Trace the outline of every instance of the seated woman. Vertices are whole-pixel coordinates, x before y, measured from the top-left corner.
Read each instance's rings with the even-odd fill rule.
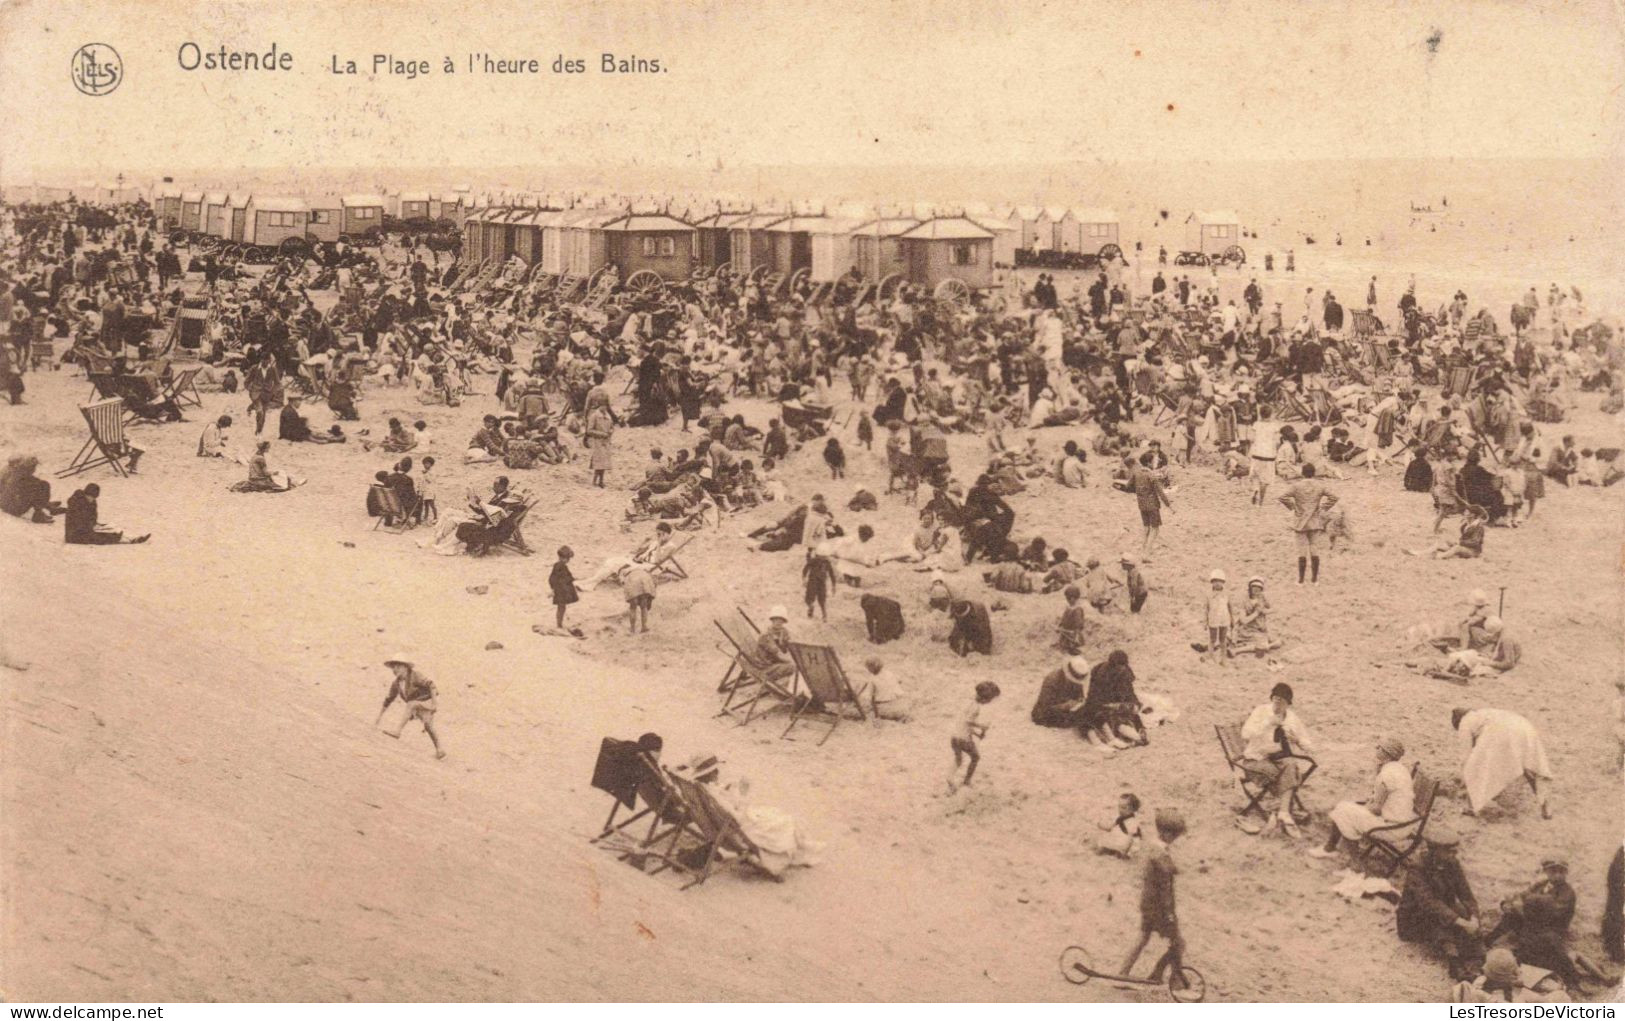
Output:
[[[1435,673],[1453,678],[1489,676],[1493,673],[1510,671],[1521,661],[1521,644],[1506,633],[1502,619],[1497,616],[1489,616],[1482,622],[1482,632],[1485,637],[1484,646],[1477,648],[1462,648],[1448,651],[1443,664]]]
[[[255,453],[248,461],[248,477],[245,481],[234,484],[230,489],[235,492],[282,492],[290,490],[303,482],[282,472],[274,472],[269,469],[267,455],[271,441],[263,440],[257,443]]]
[[[1249,579],[1246,598],[1242,604],[1234,622],[1231,638],[1231,653],[1251,652],[1260,654],[1280,648],[1281,642],[1272,638],[1268,628],[1268,616],[1271,606],[1265,594],[1264,579],[1255,576]]]
[[[1376,771],[1372,791],[1364,801],[1344,801],[1337,804],[1330,813],[1332,827],[1325,846],[1308,851],[1310,856],[1320,858],[1333,857],[1340,842],[1344,841],[1357,846],[1365,834],[1376,828],[1412,820],[1415,816],[1414,795],[1411,772],[1401,764],[1406,749],[1400,739],[1388,737],[1376,743]],[[1393,830],[1390,839],[1410,836],[1405,830]]]
[[[355,406],[356,388],[348,379],[338,378],[330,384],[327,402],[329,407],[340,420],[355,421],[359,419],[359,413]]]
[[[786,871],[793,867],[810,867],[817,864],[817,856],[823,845],[808,839],[793,816],[779,809],[754,804],[750,798],[751,784],[743,778],[728,786],[721,785],[715,772],[699,778],[722,807],[739,823],[739,827],[752,846],[730,848],[745,855],[746,860],[776,880],[782,881]]]
[[[661,562],[677,544],[674,540],[674,530],[670,523],[662,521],[657,526],[654,534],[645,539],[629,555],[607,557],[597,572],[582,580],[581,589],[590,591],[612,577],[617,577],[628,568],[636,564],[653,567]]]
[[[1149,743],[1147,734],[1140,718],[1140,702],[1134,687],[1135,677],[1125,651],[1117,649],[1091,671],[1087,696],[1079,717],[1079,732],[1090,744],[1103,751],[1118,750]]]
[[[379,445],[384,451],[403,453],[414,449],[417,445],[417,439],[413,432],[407,429],[399,418],[391,417],[388,422],[388,432]]]
[[[1475,559],[1482,556],[1485,536],[1485,527],[1488,515],[1485,509],[1475,504],[1470,504],[1466,509],[1466,516],[1461,524],[1458,538],[1455,543],[1447,543],[1436,548],[1431,554],[1434,559]]]

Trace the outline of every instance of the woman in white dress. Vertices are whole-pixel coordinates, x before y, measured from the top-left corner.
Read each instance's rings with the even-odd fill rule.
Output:
[[[1333,826],[1325,846],[1309,851],[1311,857],[1324,858],[1333,857],[1341,840],[1357,845],[1365,834],[1376,828],[1414,820],[1414,792],[1411,772],[1400,763],[1406,749],[1398,738],[1387,737],[1376,744],[1377,769],[1371,794],[1363,802],[1345,801],[1338,803],[1329,814]],[[1406,830],[1394,830],[1393,836],[1406,836]]]

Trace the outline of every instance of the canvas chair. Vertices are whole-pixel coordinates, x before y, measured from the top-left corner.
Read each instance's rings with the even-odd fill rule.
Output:
[[[503,548],[509,548],[524,555],[530,555],[533,551],[520,543],[515,536],[533,504],[527,503],[513,511],[499,523],[482,530],[481,534],[471,539],[465,539],[465,544],[472,555],[481,556]]]
[[[90,436],[67,468],[55,474],[57,478],[69,477],[105,464],[111,465],[120,476],[127,476],[128,472],[121,461],[130,458],[131,450],[124,434],[123,400],[118,396],[79,407],[88,425]]]
[[[791,642],[789,650],[807,693],[794,704],[791,719],[781,737],[786,738],[798,722],[809,713],[822,712],[832,718],[829,729],[817,743],[821,746],[833,734],[842,718],[841,709],[845,703],[855,707],[860,719],[868,720],[860,699],[863,688],[855,688],[846,674],[833,647]]]
[[[672,867],[688,870],[694,877],[680,889],[685,890],[705,882],[718,866],[740,861],[749,861],[761,852],[744,831],[737,819],[720,801],[706,785],[695,780],[667,771],[666,776],[681,800],[686,820],[685,831],[697,840],[699,848],[685,852],[685,856],[699,860],[699,866],[683,864],[676,854],[676,845],[683,832],[674,833],[671,860]]]
[[[1476,376],[1476,366],[1471,365],[1453,367],[1449,371],[1445,385],[1445,396],[1460,396],[1464,398],[1469,395]]]
[[[180,371],[164,386],[158,402],[173,401],[179,406],[202,407],[201,397],[195,386],[195,379],[200,370],[194,366]]]
[[[683,580],[689,577],[688,573],[677,559],[677,555],[693,540],[694,535],[688,535],[674,547],[662,554],[648,565],[651,570],[659,572],[672,580]]]
[[[411,507],[405,506],[398,493],[388,485],[375,485],[379,507],[383,512],[378,517],[372,530],[377,531],[381,526],[398,532],[402,532],[414,526],[418,501],[414,499]]]
[[[1269,794],[1268,784],[1245,770],[1245,746],[1239,723],[1214,726],[1227,764],[1235,774],[1247,804],[1237,812],[1243,817],[1254,812],[1267,819],[1269,815],[1260,802]],[[1296,788],[1290,796],[1289,812],[1301,824],[1308,821],[1310,815],[1301,802]],[[1303,767],[1300,773],[1300,788],[1318,768],[1313,758],[1302,755],[1293,755]]]
[[[1422,843],[1424,830],[1438,794],[1439,782],[1416,768],[1413,772],[1414,815],[1411,819],[1377,827],[1366,832],[1356,853],[1356,858],[1368,874],[1375,874],[1374,869],[1382,868],[1382,875],[1392,875]]]
[[[719,715],[733,716],[742,710],[746,714],[741,723],[749,723],[759,711],[759,705],[764,698],[776,700],[765,708],[771,709],[774,704],[792,704],[795,677],[772,679],[767,676],[767,664],[760,661],[755,651],[760,631],[741,609],[738,620],[727,616],[713,621],[736,652],[717,690],[725,695]]]

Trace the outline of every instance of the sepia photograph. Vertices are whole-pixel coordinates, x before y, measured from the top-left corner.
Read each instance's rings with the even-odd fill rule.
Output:
[[[10,1004],[344,1004],[346,1014],[429,1004],[1078,1004],[1122,1014],[1189,1004],[1344,1004],[1583,1004],[1541,1016],[1612,1018],[1625,968],[1625,15],[1618,0],[1017,0],[995,5],[936,0],[398,0],[6,0],[0,9],[0,998]]]

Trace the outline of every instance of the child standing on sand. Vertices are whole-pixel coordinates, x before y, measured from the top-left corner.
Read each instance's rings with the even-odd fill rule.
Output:
[[[568,545],[559,547],[557,554],[558,558],[551,571],[549,581],[556,609],[556,627],[563,631],[567,606],[579,600],[574,578],[568,565],[573,556],[573,551]]]
[[[947,785],[949,795],[953,794],[961,784],[969,786],[979,763],[978,740],[986,735],[988,726],[980,722],[981,707],[995,700],[1000,694],[999,686],[993,681],[983,681],[976,684],[974,700],[957,724],[950,742],[954,755],[954,762]],[[963,761],[968,758],[969,764],[962,781],[958,781],[958,773]]]
[[[1211,589],[1206,603],[1205,617],[1209,635],[1208,654],[1222,666],[1230,655],[1229,634],[1233,622],[1229,596],[1226,590],[1227,579],[1224,570],[1214,569],[1209,576]]]
[[[1174,878],[1178,870],[1170,855],[1171,844],[1186,832],[1182,814],[1172,809],[1158,809],[1154,824],[1159,842],[1149,845],[1142,875],[1141,912],[1141,933],[1139,939],[1126,958],[1118,974],[1126,978],[1153,934],[1163,935],[1168,941],[1168,948],[1153,968],[1150,979],[1153,983],[1160,982],[1166,968],[1173,968],[1170,989],[1184,988],[1185,982],[1180,972],[1185,945],[1179,931],[1176,911]]]

